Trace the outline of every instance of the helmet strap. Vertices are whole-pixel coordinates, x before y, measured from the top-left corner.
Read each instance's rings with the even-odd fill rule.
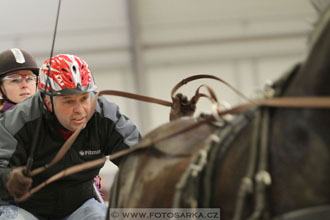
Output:
[[[52,108],[52,112],[56,118],[54,105],[54,101],[53,97],[55,96],[51,95],[50,98]]]

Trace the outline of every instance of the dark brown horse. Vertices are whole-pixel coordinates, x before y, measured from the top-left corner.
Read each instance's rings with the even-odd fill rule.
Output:
[[[154,143],[150,147],[138,150],[127,156],[122,163],[111,191],[110,206],[116,208],[131,208],[206,207],[221,208],[221,219],[330,219],[330,110],[305,107],[291,108],[254,107],[242,112],[230,121],[220,118],[217,122],[199,123],[203,118],[196,119],[190,118],[180,119],[162,126],[144,137],[143,142]],[[268,90],[276,96],[287,97],[330,96],[330,10],[327,10],[320,19],[311,40],[311,49],[306,61],[298,65]],[[177,131],[178,134],[161,141],[155,140]]]

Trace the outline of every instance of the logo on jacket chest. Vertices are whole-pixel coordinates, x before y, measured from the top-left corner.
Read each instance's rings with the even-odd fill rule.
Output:
[[[101,151],[100,149],[96,150],[80,150],[79,153],[81,156],[89,156],[98,155],[102,152]]]

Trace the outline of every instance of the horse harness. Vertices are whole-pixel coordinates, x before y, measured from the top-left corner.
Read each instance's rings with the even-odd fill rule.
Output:
[[[271,217],[268,209],[270,204],[268,204],[266,188],[271,186],[271,176],[267,169],[268,162],[269,148],[268,146],[271,108],[267,107],[261,107],[256,113],[256,118],[253,127],[253,133],[247,174],[242,180],[238,195],[235,211],[234,220],[242,219],[242,214],[247,194],[253,194],[254,200],[254,212],[249,216],[248,220],[270,219],[275,220],[291,220],[330,219],[330,205],[324,205],[294,210],[283,214],[279,216]],[[277,82],[271,87],[266,88],[265,93],[266,98],[274,98],[272,97],[281,95],[295,74],[300,68],[300,64],[295,66],[288,72]],[[254,181],[254,188],[253,185],[253,179]]]
[[[253,117],[255,118],[253,128],[253,133],[249,158],[249,162],[246,175],[241,179],[241,183],[237,195],[235,210],[233,219],[238,220],[243,219],[243,214],[246,203],[247,196],[252,195],[254,198],[254,210],[247,220],[269,219],[276,220],[299,220],[322,219],[329,219],[330,215],[330,205],[325,205],[307,208],[291,211],[282,215],[271,218],[268,210],[267,203],[266,189],[271,185],[271,174],[267,171],[268,157],[268,147],[270,116],[270,108],[262,106],[258,108],[251,109],[239,115],[232,121],[222,126],[219,133],[211,135],[209,144],[206,144],[200,152],[193,157],[191,163],[176,186],[176,190],[173,202],[173,207],[188,207],[195,209],[198,207],[211,207],[211,196],[212,174],[219,157],[216,155],[221,155],[227,150],[234,139],[247,125]],[[279,96],[293,76],[299,69],[301,65],[298,64],[282,78],[270,88],[266,89],[265,94],[271,99],[273,95]]]

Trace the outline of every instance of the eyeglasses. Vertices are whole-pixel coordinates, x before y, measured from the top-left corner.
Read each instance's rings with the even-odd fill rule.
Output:
[[[35,84],[37,79],[37,76],[33,74],[12,74],[14,75],[10,75],[3,78],[2,81],[6,81],[10,84],[14,85],[18,85],[22,83],[24,78],[26,82],[26,83],[31,84]]]

